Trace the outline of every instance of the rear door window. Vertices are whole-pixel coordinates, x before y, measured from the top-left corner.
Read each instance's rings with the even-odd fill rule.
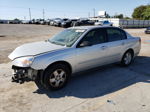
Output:
[[[108,41],[110,42],[114,41],[123,40],[127,38],[126,35],[127,34],[123,31],[119,29],[115,28],[108,28],[106,29],[107,33]]]

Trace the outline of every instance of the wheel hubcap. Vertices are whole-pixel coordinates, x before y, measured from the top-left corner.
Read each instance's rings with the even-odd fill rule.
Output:
[[[66,75],[65,71],[61,69],[58,69],[56,70],[51,74],[50,79],[49,81],[51,86],[55,87],[59,87],[64,84],[64,83],[66,79]]]
[[[132,58],[132,57],[131,53],[126,53],[124,60],[125,64],[127,65],[131,62]]]

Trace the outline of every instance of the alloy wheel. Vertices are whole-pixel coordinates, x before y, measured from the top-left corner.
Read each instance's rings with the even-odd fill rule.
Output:
[[[127,52],[125,55],[124,59],[124,63],[127,65],[131,63],[132,59],[132,56],[130,52]]]
[[[59,87],[63,85],[66,79],[66,72],[62,69],[56,69],[50,76],[49,82],[52,87]]]

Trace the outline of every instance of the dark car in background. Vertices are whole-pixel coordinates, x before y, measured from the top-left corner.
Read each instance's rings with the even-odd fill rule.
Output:
[[[74,23],[78,21],[78,19],[68,19],[67,21],[63,21],[61,24],[61,28],[62,27],[66,28],[74,26]]]
[[[61,18],[60,25],[60,26],[64,26],[62,25],[64,22],[71,21],[67,18],[63,18],[62,20]]]
[[[44,24],[44,19],[36,19],[35,21],[34,19],[34,24]]]
[[[44,19],[43,25],[49,25],[51,20],[50,19],[46,19],[45,21]]]
[[[9,20],[0,20],[0,24],[9,24]]]
[[[74,23],[74,26],[83,26],[90,25],[94,25],[94,21],[92,21],[88,19],[82,18],[84,19],[80,18],[79,20]]]
[[[10,19],[9,24],[21,24],[21,20],[17,19],[13,19],[15,20],[11,20]]]
[[[147,27],[145,31],[146,34],[150,34],[150,27]]]

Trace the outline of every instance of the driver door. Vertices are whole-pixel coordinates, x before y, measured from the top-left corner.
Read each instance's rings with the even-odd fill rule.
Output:
[[[78,44],[76,50],[76,59],[77,63],[76,67],[76,71],[80,71],[84,70],[98,66],[103,65],[105,63],[106,59],[105,60],[105,55],[107,51],[107,48],[105,48],[105,44],[107,44],[106,41],[106,33],[104,29],[102,28],[98,28],[100,29],[95,29],[88,32],[81,40]],[[83,42],[87,41],[91,44],[90,45],[84,46],[80,46]]]

